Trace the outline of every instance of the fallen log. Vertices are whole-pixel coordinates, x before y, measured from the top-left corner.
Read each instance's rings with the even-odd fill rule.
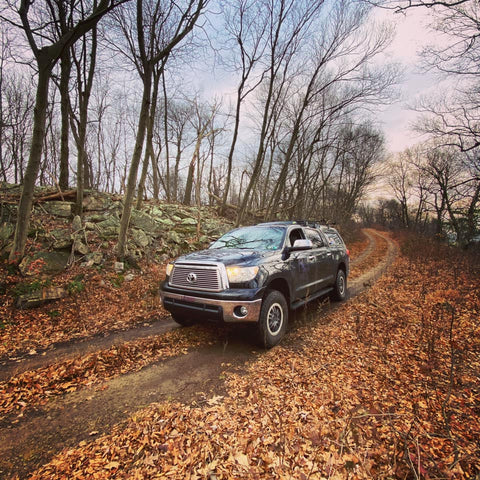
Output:
[[[70,190],[63,192],[58,192],[44,196],[40,197],[34,199],[34,202],[37,203],[54,200],[58,200],[59,199],[63,201],[67,198],[70,199],[75,199],[76,197],[76,189],[72,190]]]

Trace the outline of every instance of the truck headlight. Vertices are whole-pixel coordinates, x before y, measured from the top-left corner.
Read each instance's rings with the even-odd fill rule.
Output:
[[[250,267],[228,266],[226,268],[228,279],[230,283],[244,283],[254,279],[258,272],[259,268],[258,266]]]
[[[169,263],[168,265],[167,263],[166,270],[166,275],[169,276],[170,276],[172,270],[174,265],[173,263]]]

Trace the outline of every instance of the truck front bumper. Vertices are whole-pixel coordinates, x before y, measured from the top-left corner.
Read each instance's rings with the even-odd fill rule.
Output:
[[[260,314],[262,299],[248,300],[226,300],[215,298],[208,298],[170,292],[161,290],[160,294],[164,308],[174,314],[187,314],[212,320],[223,321],[227,323],[231,323],[258,322]]]

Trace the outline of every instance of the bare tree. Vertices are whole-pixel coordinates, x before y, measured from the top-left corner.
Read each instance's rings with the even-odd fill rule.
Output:
[[[150,110],[151,100],[153,71],[157,65],[161,72],[173,50],[182,42],[193,29],[200,16],[206,8],[208,0],[188,0],[178,3],[159,0],[136,0],[136,10],[127,10],[118,13],[117,18],[118,23],[123,32],[129,49],[121,52],[130,58],[139,73],[143,86],[143,91],[134,150],[130,165],[117,247],[117,253],[120,258],[125,256],[127,233],[137,180],[137,174],[143,148]]]
[[[83,14],[73,9],[70,13],[74,18],[71,28],[63,32],[58,38],[50,35],[52,25],[59,25],[61,14],[58,3],[52,0],[40,2],[21,0],[17,11],[15,3],[8,2],[8,10],[4,9],[1,13],[2,19],[20,28],[24,33],[35,59],[37,70],[37,85],[34,116],[34,126],[29,158],[24,178],[22,193],[19,204],[13,248],[10,255],[10,259],[17,259],[24,255],[35,184],[40,166],[44,136],[49,84],[53,68],[59,60],[63,52],[68,49],[79,39],[94,27],[102,17],[126,0],[102,0]]]
[[[146,139],[146,146],[144,159],[142,167],[141,175],[138,187],[137,201],[136,208],[140,209],[143,201],[143,197],[145,189],[145,183],[147,176],[149,164],[151,163],[154,174],[158,171],[154,149],[153,142],[154,126],[156,117],[156,113],[158,98],[159,86],[163,68],[154,68],[152,79],[153,79],[153,87],[152,98],[147,126]],[[158,197],[158,179],[156,183],[157,185],[157,199]]]
[[[276,110],[271,106],[280,100],[286,86],[286,81],[294,54],[300,47],[302,37],[306,36],[316,16],[321,9],[324,0],[307,1],[301,0],[262,0],[261,7],[268,15],[267,33],[268,43],[265,49],[264,61],[265,65],[264,76],[266,81],[260,132],[257,151],[253,165],[253,169],[239,209],[236,221],[237,225],[241,223],[245,214],[250,199],[250,195],[258,180],[264,160],[266,141],[272,118],[271,113]]]
[[[281,194],[285,187],[290,165],[298,145],[297,139],[306,116],[308,120],[319,116],[325,122],[326,118],[323,111],[326,107],[330,111],[327,115],[328,121],[332,121],[331,117],[340,112],[344,115],[362,104],[389,100],[391,85],[396,81],[396,72],[388,66],[384,70],[368,68],[369,62],[389,44],[391,37],[389,29],[381,28],[373,32],[365,26],[369,9],[345,0],[335,3],[318,27],[320,32],[317,37],[312,53],[308,56],[311,60],[308,70],[304,72],[305,84],[296,88],[299,93],[292,96],[295,103],[291,115],[293,119],[290,129],[291,133],[280,173],[269,205],[279,205]],[[330,102],[324,102],[327,94]]]
[[[180,164],[185,150],[195,143],[196,139],[193,131],[191,131],[191,120],[195,113],[192,103],[186,100],[176,101],[171,99],[164,106],[165,113],[164,116],[164,137],[166,145],[170,144],[173,148],[169,150],[167,156],[167,148],[165,148],[167,160],[171,151],[174,158],[173,172],[170,161],[166,162],[163,178],[165,179],[164,188],[167,201],[177,201],[182,197],[179,195],[180,189]]]
[[[78,114],[76,114],[75,109],[71,108],[72,129],[77,147],[76,192],[76,204],[75,209],[77,215],[82,215],[83,207],[84,188],[86,182],[88,187],[92,180],[88,170],[88,166],[86,148],[86,144],[88,113],[90,98],[92,90],[96,66],[97,52],[97,28],[95,25],[90,32],[90,38],[85,35],[77,45],[72,46],[72,57],[76,72],[76,81],[78,105]]]
[[[263,71],[249,84],[250,77],[255,72],[255,68],[260,61],[266,47],[268,18],[261,2],[246,0],[234,1],[225,6],[225,23],[228,34],[234,41],[235,46],[238,50],[238,58],[233,59],[233,69],[240,72],[240,79],[236,91],[233,134],[227,159],[227,167],[226,180],[220,208],[220,214],[224,214],[231,182],[233,160],[239,132],[242,104],[249,94],[254,91],[261,82],[265,72]]]
[[[190,161],[183,200],[184,205],[191,205],[191,200],[195,170],[200,158],[200,150],[203,140],[214,135],[219,131],[215,129],[214,124],[219,107],[219,103],[215,103],[209,107],[206,108],[198,102],[197,98],[193,103],[193,107],[195,114],[192,120],[196,135],[195,145],[191,161]],[[199,181],[201,177],[200,166],[198,166],[197,197],[197,202],[199,201],[200,187]]]
[[[479,90],[480,86],[480,64],[478,60],[480,53],[480,47],[477,40],[480,27],[479,7],[477,0],[447,0],[443,1],[417,0],[385,0],[372,3],[399,13],[427,7],[432,20],[429,27],[442,38],[441,44],[427,46],[421,53],[425,70],[436,72],[445,78],[451,78],[455,84],[447,95],[443,94],[438,98],[422,99],[414,109],[422,113],[422,117],[417,123],[417,129],[436,138],[441,138],[465,152],[480,146],[480,133],[478,127],[480,116]]]
[[[12,181],[16,183],[22,183],[26,164],[26,159],[30,138],[31,127],[33,114],[34,98],[32,91],[32,84],[29,77],[16,73],[3,76],[1,96],[2,96],[3,114],[1,132],[2,138],[1,143],[2,155],[0,164],[5,181]]]

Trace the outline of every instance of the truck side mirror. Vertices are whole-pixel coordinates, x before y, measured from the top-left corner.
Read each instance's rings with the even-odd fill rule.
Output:
[[[309,250],[313,248],[313,244],[311,240],[307,239],[296,239],[293,246],[289,248],[290,252],[294,251],[298,251]]]

